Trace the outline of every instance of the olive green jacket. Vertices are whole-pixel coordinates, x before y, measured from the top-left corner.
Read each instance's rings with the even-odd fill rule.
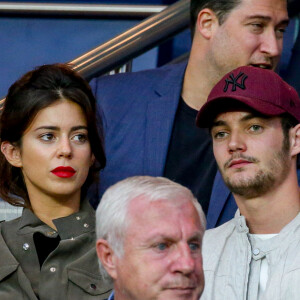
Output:
[[[67,217],[57,219],[53,221],[58,231],[55,231],[45,224],[40,221],[29,209],[24,209],[22,216],[20,218],[7,222],[0,223],[0,299],[11,300],[72,300],[97,300],[107,299],[111,290],[111,286],[105,282],[100,274],[95,247],[95,214],[89,204],[85,203],[79,212]],[[48,237],[54,237],[59,234],[61,239],[56,249],[51,252],[44,262],[40,268],[40,266],[34,243],[33,236],[34,232],[39,232]]]

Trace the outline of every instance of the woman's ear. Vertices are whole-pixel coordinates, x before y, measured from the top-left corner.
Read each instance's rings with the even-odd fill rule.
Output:
[[[216,15],[211,9],[205,8],[199,12],[196,25],[196,31],[198,31],[205,39],[209,39],[212,37],[214,30],[215,26],[219,26],[219,24],[218,19]]]
[[[290,132],[291,142],[291,155],[294,156],[300,153],[300,124],[297,124],[296,126],[292,128]]]
[[[90,167],[94,164],[95,160],[95,157],[93,153],[91,157]]]
[[[9,142],[7,141],[5,141],[1,143],[1,151],[5,157],[6,159],[12,166],[17,167],[22,167],[22,163],[20,150],[19,147],[17,147],[13,145]]]

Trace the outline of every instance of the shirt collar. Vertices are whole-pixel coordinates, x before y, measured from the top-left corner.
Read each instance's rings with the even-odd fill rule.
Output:
[[[114,292],[113,290],[108,299],[109,300],[114,300]]]
[[[26,208],[24,209],[18,225],[18,234],[28,234],[38,232],[40,232],[48,237],[50,235],[54,237],[59,235],[61,239],[70,239],[81,234],[93,231],[95,230],[95,213],[93,209],[88,202],[88,200],[84,200],[81,205],[80,211],[68,216],[52,220],[58,230],[56,231],[54,230],[47,225],[42,222],[31,210]]]

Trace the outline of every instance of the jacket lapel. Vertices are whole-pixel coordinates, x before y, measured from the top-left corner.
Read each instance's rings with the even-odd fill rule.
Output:
[[[172,132],[173,124],[181,94],[182,84],[186,64],[181,64],[172,66],[166,77],[155,86],[153,92],[153,98],[149,102],[147,110],[146,121],[145,151],[144,168],[144,174],[148,174],[154,176],[162,176],[163,174],[169,144]]]
[[[208,222],[207,223],[207,228],[214,228],[216,225],[219,217],[221,213],[230,194],[230,192],[226,186],[219,171],[218,171],[215,177],[211,196],[210,201],[207,217]]]

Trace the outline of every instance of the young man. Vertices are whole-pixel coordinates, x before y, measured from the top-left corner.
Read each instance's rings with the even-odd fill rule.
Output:
[[[218,174],[215,180],[217,169],[212,151],[211,140],[206,131],[195,127],[195,119],[197,112],[205,102],[210,91],[220,78],[229,71],[241,65],[254,65],[262,68],[275,69],[282,51],[283,33],[288,22],[286,0],[191,0],[191,22],[193,26],[193,43],[188,64],[171,65],[159,69],[135,73],[101,77],[92,82],[94,91],[106,119],[105,134],[107,159],[108,163],[101,177],[101,194],[110,185],[129,176],[142,175],[163,176],[171,179],[191,189],[207,214],[209,228],[214,227],[232,218],[236,209],[236,205]]]
[[[104,194],[97,211],[97,251],[100,261],[100,269],[105,277],[113,280],[114,286],[114,294],[108,299],[123,300],[139,300],[168,299],[177,300],[181,299],[198,300],[203,290],[204,284],[201,249],[205,225],[205,217],[200,205],[188,189],[165,178],[144,176],[136,176],[124,180],[109,188]]]
[[[294,300],[299,299],[300,289],[299,281],[300,277],[300,204],[299,187],[297,179],[297,156],[300,151],[300,100],[296,91],[272,71],[247,66],[239,68],[227,74],[212,90],[205,105],[201,109],[197,117],[198,126],[209,127],[213,141],[213,150],[218,166],[226,184],[233,194],[239,208],[234,219],[215,229],[209,230],[205,235],[203,250],[204,268],[206,285],[202,300],[218,300],[229,299],[233,300],[282,299]]]

